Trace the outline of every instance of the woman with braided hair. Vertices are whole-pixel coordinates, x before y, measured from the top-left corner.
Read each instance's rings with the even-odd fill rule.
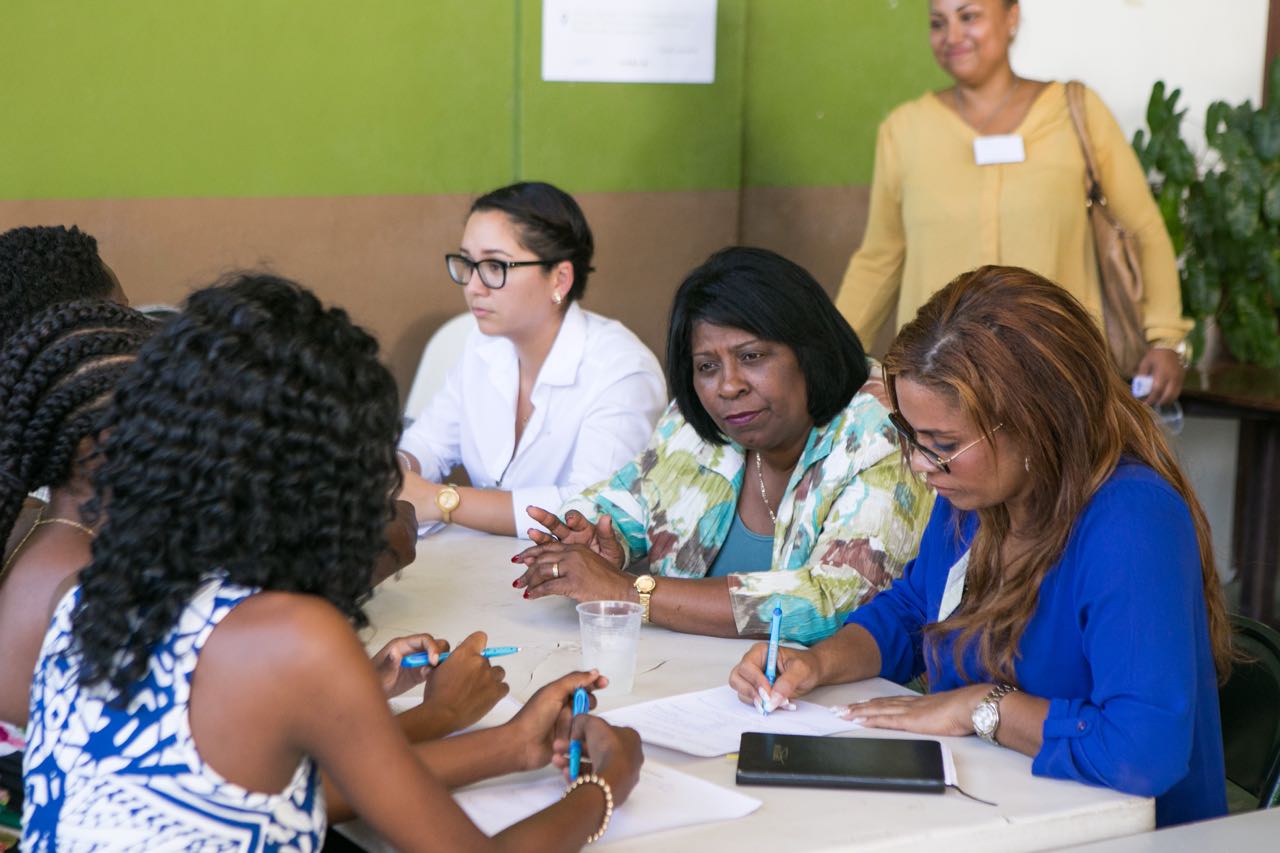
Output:
[[[606,828],[613,805],[625,799],[638,779],[641,755],[637,735],[584,714],[573,722],[594,766],[556,805],[488,840],[447,794],[445,783],[462,781],[424,768],[390,714],[380,679],[353,629],[365,627],[373,558],[385,545],[384,530],[400,480],[395,455],[401,420],[394,383],[377,358],[377,343],[338,309],[327,309],[301,286],[272,276],[244,275],[192,294],[183,311],[147,342],[116,385],[88,514],[98,531],[91,562],[57,601],[33,679],[25,772],[24,849],[53,850],[73,840],[78,850],[142,848],[159,835],[175,850],[195,843],[246,850],[315,850],[334,796],[402,850],[574,850]],[[593,673],[571,673],[544,687],[506,726],[447,739],[470,744],[465,770],[474,778],[544,765],[567,750],[570,695],[608,683]]]
[[[0,572],[0,683],[12,686],[30,683],[55,588],[89,560],[93,529],[82,516],[80,506],[90,495],[85,462],[101,429],[111,390],[154,325],[140,313],[114,303],[90,300],[63,304],[44,310],[15,331],[0,355],[0,541],[9,541]],[[27,717],[27,693],[23,689],[0,690],[0,788],[10,795],[9,809],[20,805],[22,733]],[[26,503],[27,494],[45,486],[50,489],[48,504]]]

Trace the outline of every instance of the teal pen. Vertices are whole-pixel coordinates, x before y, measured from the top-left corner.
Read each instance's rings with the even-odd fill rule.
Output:
[[[402,658],[400,666],[405,668],[426,666],[430,665],[428,652],[415,652]],[[480,652],[481,656],[487,658],[499,657],[518,653],[522,649],[517,646],[501,646],[499,647],[487,647]],[[439,655],[438,661],[442,662],[449,657],[450,652],[446,651]]]
[[[781,607],[775,607],[772,614],[770,635],[765,672],[766,677],[771,687],[776,679],[776,674],[782,612]],[[762,704],[762,713],[767,716],[769,712],[768,704]]]
[[[582,743],[577,739],[571,739],[569,747],[569,777],[571,782],[577,780],[580,770]],[[589,702],[586,688],[579,687],[573,693],[573,713],[574,717],[588,712]]]

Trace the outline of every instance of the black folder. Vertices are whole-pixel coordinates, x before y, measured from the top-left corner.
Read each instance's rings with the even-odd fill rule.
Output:
[[[738,785],[804,786],[932,793],[945,793],[945,782],[942,746],[938,741],[860,737],[826,737],[746,732],[741,737],[736,779]]]

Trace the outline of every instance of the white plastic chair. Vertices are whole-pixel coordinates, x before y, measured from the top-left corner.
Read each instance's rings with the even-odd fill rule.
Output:
[[[417,418],[433,395],[443,386],[446,376],[457,360],[467,337],[477,325],[473,315],[468,312],[454,317],[441,326],[432,336],[425,347],[405,404],[404,414],[407,422]]]

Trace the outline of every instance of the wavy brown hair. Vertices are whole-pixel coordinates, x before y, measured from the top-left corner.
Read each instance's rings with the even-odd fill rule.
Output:
[[[1197,536],[1212,653],[1221,679],[1232,663],[1230,627],[1216,571],[1207,517],[1148,408],[1133,396],[1113,364],[1098,325],[1077,300],[1053,282],[1022,268],[986,266],[957,277],[928,301],[898,335],[883,362],[890,383],[904,377],[948,398],[970,417],[988,439],[999,424],[1018,441],[1034,476],[1029,497],[1031,528],[1020,533],[1035,544],[1004,566],[1000,554],[1012,525],[1004,504],[978,510],[980,525],[971,546],[964,601],[952,616],[925,629],[935,639],[954,633],[956,667],[964,674],[962,655],[976,642],[980,661],[991,675],[1013,682],[1015,658],[1020,639],[1037,606],[1042,579],[1064,552],[1077,517],[1126,455],[1149,466],[1182,496],[1191,514]]]

